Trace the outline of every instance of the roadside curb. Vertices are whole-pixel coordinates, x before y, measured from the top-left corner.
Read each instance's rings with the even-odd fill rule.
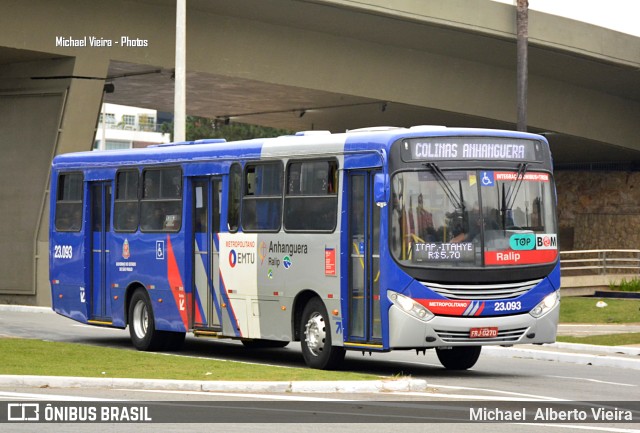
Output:
[[[108,378],[94,378],[47,376],[30,376],[0,375],[0,386],[7,387],[92,388],[129,389],[163,390],[208,392],[224,392],[247,393],[257,392],[278,393],[352,393],[361,392],[366,393],[375,392],[424,391],[428,388],[426,380],[416,379],[381,380],[373,381],[315,381],[265,382],[219,381],[168,380],[150,379]]]
[[[618,346],[603,346],[574,343],[567,343],[557,342],[546,346],[546,347],[563,350],[573,350],[586,352],[607,353],[611,353],[635,356],[640,356],[640,347]]]
[[[578,353],[566,351],[552,350],[555,348],[543,349],[518,348],[510,347],[508,348],[489,346],[483,347],[483,353],[489,356],[531,359],[545,361],[551,361],[576,364],[629,369],[640,370],[640,357],[637,359],[621,356],[611,356],[617,353],[623,348],[615,346],[610,347],[596,346],[606,348],[606,355],[601,355],[589,353]],[[588,351],[592,352],[595,350],[591,349]]]

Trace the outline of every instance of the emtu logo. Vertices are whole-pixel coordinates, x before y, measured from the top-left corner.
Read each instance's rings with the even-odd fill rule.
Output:
[[[233,268],[236,266],[237,262],[237,255],[235,251],[235,250],[232,249],[229,254],[229,263],[231,268]]]

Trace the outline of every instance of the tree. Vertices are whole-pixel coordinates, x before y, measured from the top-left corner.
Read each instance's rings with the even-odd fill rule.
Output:
[[[233,123],[225,124],[218,121],[202,117],[194,116],[187,116],[186,123],[186,140],[191,141],[210,138],[223,138],[229,141],[247,140],[248,139],[274,137],[292,134],[292,130],[274,128],[241,123]],[[174,125],[165,123],[162,127],[163,132],[171,132]]]

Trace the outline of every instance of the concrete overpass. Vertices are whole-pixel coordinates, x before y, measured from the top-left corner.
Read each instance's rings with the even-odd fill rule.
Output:
[[[337,131],[364,126],[434,124],[514,128],[516,108],[515,7],[485,0],[395,0],[189,0],[187,42],[188,114],[294,129],[326,129]],[[46,303],[48,299],[48,168],[52,155],[91,148],[105,82],[114,84],[116,92],[105,95],[105,101],[173,111],[174,0],[31,0],[0,0],[0,125],[2,153],[0,160],[0,200],[5,223],[0,229],[0,274],[0,298],[8,302]],[[529,43],[529,123],[531,131],[548,131],[558,167],[592,168],[594,164],[640,164],[640,39],[578,22],[530,11]],[[558,173],[562,225],[567,240],[581,239],[579,215],[611,212],[638,214],[640,199],[632,189],[637,180],[634,173],[618,172],[606,174],[615,184],[613,199],[597,172]],[[603,196],[611,199],[600,207]]]

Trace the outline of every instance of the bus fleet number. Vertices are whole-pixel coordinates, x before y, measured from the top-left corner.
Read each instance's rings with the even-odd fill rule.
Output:
[[[494,305],[494,311],[513,311],[520,310],[521,308],[521,302],[517,301],[513,302],[496,302]]]
[[[61,259],[71,259],[73,255],[73,247],[69,245],[55,245],[54,250],[54,258]]]

